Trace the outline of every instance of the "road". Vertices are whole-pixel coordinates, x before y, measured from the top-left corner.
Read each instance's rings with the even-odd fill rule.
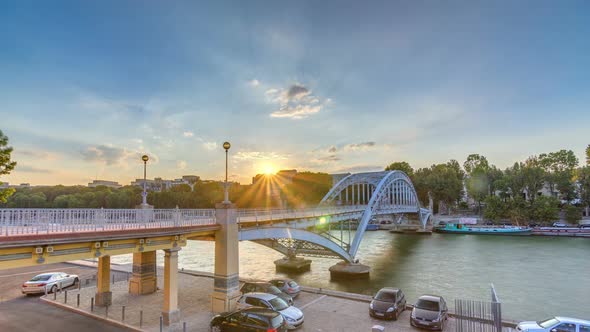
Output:
[[[40,273],[47,272],[61,271],[71,274],[78,274],[82,279],[91,278],[95,273],[95,269],[61,263],[48,265],[6,270],[0,270],[0,331],[21,332],[41,331],[46,332],[78,331],[117,332],[127,330],[106,324],[100,321],[64,310],[45,303],[40,300],[40,296],[25,296],[21,294],[20,287],[23,282]]]

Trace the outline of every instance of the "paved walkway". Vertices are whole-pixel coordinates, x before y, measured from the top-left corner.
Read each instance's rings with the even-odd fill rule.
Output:
[[[396,322],[390,321],[380,321],[369,317],[367,297],[360,296],[356,299],[346,299],[333,295],[342,295],[335,292],[329,295],[303,291],[295,301],[295,305],[303,310],[305,317],[305,324],[297,331],[361,331],[371,331],[371,327],[376,324],[384,326],[387,331],[419,331],[409,326],[409,311],[405,311]],[[210,311],[210,301],[209,297],[213,289],[213,279],[209,277],[190,275],[186,273],[179,273],[179,306],[181,310],[181,323],[169,327],[165,327],[163,331],[182,331],[182,322],[186,322],[187,331],[208,331],[208,324],[213,315]],[[143,314],[142,329],[148,331],[159,331],[159,326],[163,297],[162,293],[163,281],[159,271],[158,285],[159,289],[156,293],[142,296],[133,296],[128,293],[128,285],[126,281],[115,282],[112,286],[113,296],[113,304],[108,311],[108,318],[118,321],[122,321],[122,306],[125,306],[125,323],[139,328],[140,310]],[[90,312],[90,302],[95,292],[95,287],[87,287],[80,290],[73,290],[68,292],[68,305],[76,307],[77,294],[80,294],[80,309]],[[95,307],[93,314],[105,317],[106,312],[105,308]],[[56,302],[65,303],[65,292],[56,297]],[[446,330],[450,331],[455,330],[451,319]],[[118,267],[125,270],[130,267]],[[53,295],[49,295],[48,299],[53,299]]]

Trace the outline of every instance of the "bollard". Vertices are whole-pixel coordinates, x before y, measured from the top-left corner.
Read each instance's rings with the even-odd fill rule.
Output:
[[[112,284],[116,283],[115,282],[115,274],[113,274],[112,277]]]
[[[67,304],[67,296],[68,292],[67,289],[64,293],[64,303]]]
[[[53,299],[55,302],[57,294],[57,290],[56,289],[53,293],[54,297]]]
[[[183,322],[183,332],[184,332],[188,331],[186,329],[186,322]]]
[[[122,318],[122,322],[126,321],[125,320],[125,306],[122,306],[122,315],[121,313]]]
[[[80,292],[81,288],[81,282],[79,279],[78,284],[78,289]]]
[[[163,332],[163,316],[160,316],[160,332]]]
[[[45,297],[47,297],[48,293],[47,286],[44,287]]]
[[[140,310],[140,316],[139,325],[140,329],[142,327],[143,319],[143,312],[144,311]]]
[[[59,291],[61,294],[62,290],[62,284],[60,281],[59,286]]]
[[[105,318],[108,318],[108,310],[109,306],[107,304],[105,307]]]
[[[92,297],[91,300],[91,312],[93,312],[94,308],[94,297]]]
[[[80,303],[80,295],[78,292],[77,297],[77,307],[79,307]]]

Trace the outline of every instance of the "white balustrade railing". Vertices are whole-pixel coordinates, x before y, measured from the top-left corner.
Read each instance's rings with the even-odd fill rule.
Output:
[[[0,209],[0,236],[28,234],[71,233],[116,230],[174,227],[206,225],[212,225],[216,223],[214,209]]]
[[[60,233],[70,233],[153,228],[192,226],[216,224],[214,209],[10,209],[0,209],[0,236]],[[357,212],[365,209],[366,205],[357,205],[353,206],[332,206],[298,209],[238,209],[238,222],[244,223],[291,219],[298,219]]]

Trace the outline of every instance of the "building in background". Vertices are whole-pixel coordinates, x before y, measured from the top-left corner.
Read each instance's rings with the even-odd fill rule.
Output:
[[[150,179],[146,179],[146,191],[154,191],[158,192],[170,190],[172,188],[179,185],[187,185],[191,187],[191,191],[194,187],[194,184],[200,180],[200,177],[195,175],[185,175],[180,178],[169,180],[158,177],[152,180]],[[144,179],[137,179],[131,183],[132,186],[136,186],[143,187]]]
[[[122,187],[119,183],[115,181],[101,180],[93,180],[93,182],[89,183],[88,182],[88,187],[95,188],[99,186],[103,186],[116,189]]]
[[[23,183],[16,185],[11,185],[7,182],[0,182],[0,189],[5,189],[9,188],[20,189],[29,188],[32,186],[28,183]]]

